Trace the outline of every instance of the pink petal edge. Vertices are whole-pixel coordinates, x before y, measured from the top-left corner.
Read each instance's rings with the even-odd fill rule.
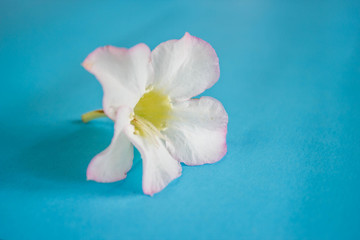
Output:
[[[121,176],[121,174],[118,178],[114,178],[111,180],[105,180],[96,176],[94,166],[95,162],[98,160],[99,156],[102,152],[101,152],[94,156],[88,165],[86,173],[87,181],[93,180],[94,181],[104,183],[109,183],[119,181],[125,179],[127,176],[127,172],[131,170],[131,166],[126,173],[125,171],[124,176]],[[129,115],[132,110],[128,107],[124,106],[121,106],[120,108],[119,106],[118,116],[120,116],[119,114],[122,114],[122,109],[126,109],[128,112]],[[115,137],[115,132],[112,140],[109,146],[110,146],[112,142],[113,142]],[[103,150],[106,151],[106,150],[107,149]]]
[[[109,51],[109,52],[114,54],[121,53],[125,53],[129,54],[129,53],[134,51],[138,49],[139,48],[146,48],[151,52],[148,46],[144,43],[140,43],[136,45],[128,49],[129,48],[123,48],[117,47],[110,45],[108,45],[101,47],[96,48],[94,51],[89,54],[81,64],[87,71],[94,74],[91,70],[92,67],[97,54],[104,51]],[[149,60],[150,62],[150,58],[149,56]]]
[[[99,156],[95,156],[90,162],[87,169],[86,173],[87,181],[91,181],[91,180],[102,183],[109,183],[119,181],[125,179],[127,177],[127,173],[125,173],[125,175],[123,177],[115,178],[112,180],[105,180],[96,176],[94,173],[93,166],[95,161],[97,161],[98,157]]]
[[[211,88],[218,80],[220,76],[220,72],[219,59],[215,50],[210,43],[209,43],[202,39],[192,35],[188,32],[186,32],[182,38],[190,40],[193,39],[197,41],[203,43],[201,44],[207,45],[209,51],[211,56],[216,59],[217,65],[215,65],[216,69],[217,77],[216,81],[215,81],[209,85],[209,86],[207,89]]]

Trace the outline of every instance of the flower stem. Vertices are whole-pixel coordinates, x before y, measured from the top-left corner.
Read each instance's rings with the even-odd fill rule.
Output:
[[[103,110],[93,110],[95,111],[91,111],[86,113],[82,115],[82,118],[81,116],[83,122],[86,123],[92,120],[103,117],[107,117]]]

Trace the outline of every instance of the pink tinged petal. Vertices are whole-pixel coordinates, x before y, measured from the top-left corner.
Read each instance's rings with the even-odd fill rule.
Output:
[[[172,155],[178,160],[188,165],[198,165],[217,162],[225,155],[227,151],[226,136],[227,132],[228,116],[222,104],[216,99],[209,97],[202,97],[199,99],[193,99],[183,102],[174,104],[174,117],[168,124],[168,128],[164,131],[164,135],[170,140],[167,143],[167,147]]]
[[[112,182],[121,180],[125,178],[127,173],[131,168],[134,155],[133,150],[133,146],[128,139],[123,130],[126,126],[130,124],[130,121],[128,108],[123,107],[118,110],[115,122],[115,126],[114,135],[110,145],[105,150],[94,157],[90,163],[87,170],[87,180],[93,180],[99,182]]]
[[[215,84],[219,78],[220,73],[219,66],[219,61],[214,49],[211,46],[211,45],[203,40],[186,33],[180,40],[171,40],[160,44],[153,50],[151,56],[154,69],[154,87],[161,89],[173,99],[178,100],[185,100],[198,95]]]
[[[180,176],[182,169],[180,163],[173,158],[169,153],[165,147],[163,142],[156,136],[148,136],[144,137],[134,134],[134,128],[131,124],[126,130],[126,133],[130,140],[139,151],[141,155],[143,163],[143,190],[145,194],[152,195],[159,192],[163,189],[173,180]]]
[[[104,94],[103,103],[104,111],[110,118],[114,120],[116,116],[116,112],[119,107],[125,105],[132,107],[134,107],[144,92],[146,87],[152,79],[152,69],[150,61],[151,52],[147,45],[143,44],[139,44],[129,49],[107,46],[98,48],[89,55],[82,64],[88,71],[96,76],[103,88]]]

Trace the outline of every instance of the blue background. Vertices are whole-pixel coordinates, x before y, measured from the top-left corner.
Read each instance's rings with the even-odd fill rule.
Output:
[[[358,1],[158,1],[9,1],[0,2],[0,64],[1,68],[0,135],[0,239],[360,239],[360,193],[359,189],[360,151],[360,5]],[[113,123],[108,120],[98,120],[85,125],[80,122],[81,113],[101,107],[102,90],[95,78],[80,66],[85,57],[97,47],[109,44],[124,47],[130,47],[140,42],[146,43],[152,49],[165,40],[181,38],[186,31],[207,41],[216,49],[220,60],[221,74],[219,82],[204,94],[215,97],[223,103],[229,115],[228,140],[228,153],[221,162],[211,165],[183,168],[183,175],[154,197],[143,195],[141,187],[142,166],[140,156],[136,153],[134,165],[126,180],[109,185],[86,181],[86,169],[90,159],[109,144],[113,133]]]

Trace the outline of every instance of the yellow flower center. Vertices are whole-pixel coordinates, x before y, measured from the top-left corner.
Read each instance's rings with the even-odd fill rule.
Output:
[[[161,133],[159,132],[167,127],[167,120],[170,118],[172,107],[169,97],[161,92],[162,91],[152,89],[144,94],[136,105],[134,109],[134,114],[133,119],[131,123],[135,128],[135,134],[142,136],[157,134],[157,135]]]

